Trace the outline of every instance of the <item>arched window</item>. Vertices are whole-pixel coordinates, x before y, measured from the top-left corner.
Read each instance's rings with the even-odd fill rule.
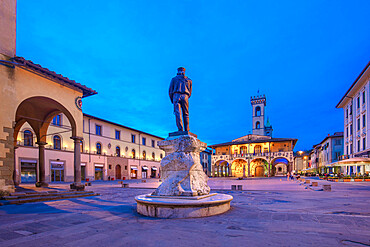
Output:
[[[244,154],[245,152],[245,147],[240,147],[240,154]]]
[[[136,157],[136,153],[135,149],[132,149],[131,155],[133,159],[134,158]]]
[[[84,145],[82,140],[80,143],[80,150],[82,154],[84,151]]]
[[[255,116],[261,116],[261,110],[260,106],[257,106],[255,109]]]
[[[24,133],[24,146],[33,146],[33,135],[31,131],[27,130],[25,130]]]
[[[261,146],[260,145],[256,145],[254,148],[254,153],[261,153]]]
[[[260,122],[258,120],[256,123],[256,129],[260,129]]]
[[[152,152],[152,159],[155,160],[155,154],[156,153]]]
[[[121,156],[120,148],[118,145],[116,148],[116,156],[119,157]]]
[[[61,150],[61,138],[59,136],[55,135],[53,138],[53,143],[54,149]]]
[[[161,160],[163,158],[163,154],[161,152],[160,156]]]
[[[143,159],[146,159],[146,151],[144,150],[142,154]]]
[[[101,143],[97,142],[99,143],[96,143],[96,153],[98,154],[102,154],[102,147]]]

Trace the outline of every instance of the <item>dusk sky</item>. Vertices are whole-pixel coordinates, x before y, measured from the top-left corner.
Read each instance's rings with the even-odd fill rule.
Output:
[[[83,112],[166,138],[169,132],[177,131],[172,105],[168,96],[168,89],[171,78],[175,76],[177,67],[182,66],[186,68],[186,73],[193,81],[193,94],[189,101],[190,107],[190,130],[209,145],[229,141],[250,133],[252,129],[252,109],[249,98],[259,92],[267,97],[266,113],[274,129],[273,137],[298,138],[295,150],[309,149],[320,141],[328,134],[343,130],[343,110],[334,108],[370,59],[369,0],[359,1],[250,1],[246,0],[234,1],[126,1],[112,0],[104,1],[82,0],[77,1],[17,0],[17,54],[95,90],[99,94],[83,99]]]

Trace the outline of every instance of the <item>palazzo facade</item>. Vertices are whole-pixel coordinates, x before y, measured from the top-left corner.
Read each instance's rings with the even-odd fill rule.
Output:
[[[292,171],[294,158],[293,155],[293,149],[298,139],[286,138],[272,138],[272,127],[269,122],[265,123],[265,116],[266,96],[261,96],[251,97],[252,111],[253,133],[225,143],[210,145],[209,147],[213,149],[211,164],[212,164],[212,176],[219,177],[254,177],[275,176],[284,175],[288,172]]]

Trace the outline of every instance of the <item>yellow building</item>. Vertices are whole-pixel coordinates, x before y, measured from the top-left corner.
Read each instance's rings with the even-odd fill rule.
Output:
[[[294,158],[293,155],[293,149],[298,139],[286,138],[272,138],[272,128],[268,120],[265,125],[265,115],[266,97],[264,96],[251,97],[253,133],[228,142],[209,146],[213,151],[211,163],[212,167],[212,176],[221,177],[226,177],[230,176],[237,177],[257,177],[285,175],[288,171],[292,171]]]

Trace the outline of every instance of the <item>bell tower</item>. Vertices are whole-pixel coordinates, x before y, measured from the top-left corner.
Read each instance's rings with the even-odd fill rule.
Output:
[[[258,95],[260,96],[255,96],[251,97],[252,113],[252,133],[258,135],[265,135],[265,118],[264,120],[265,113],[266,99],[265,95]]]

